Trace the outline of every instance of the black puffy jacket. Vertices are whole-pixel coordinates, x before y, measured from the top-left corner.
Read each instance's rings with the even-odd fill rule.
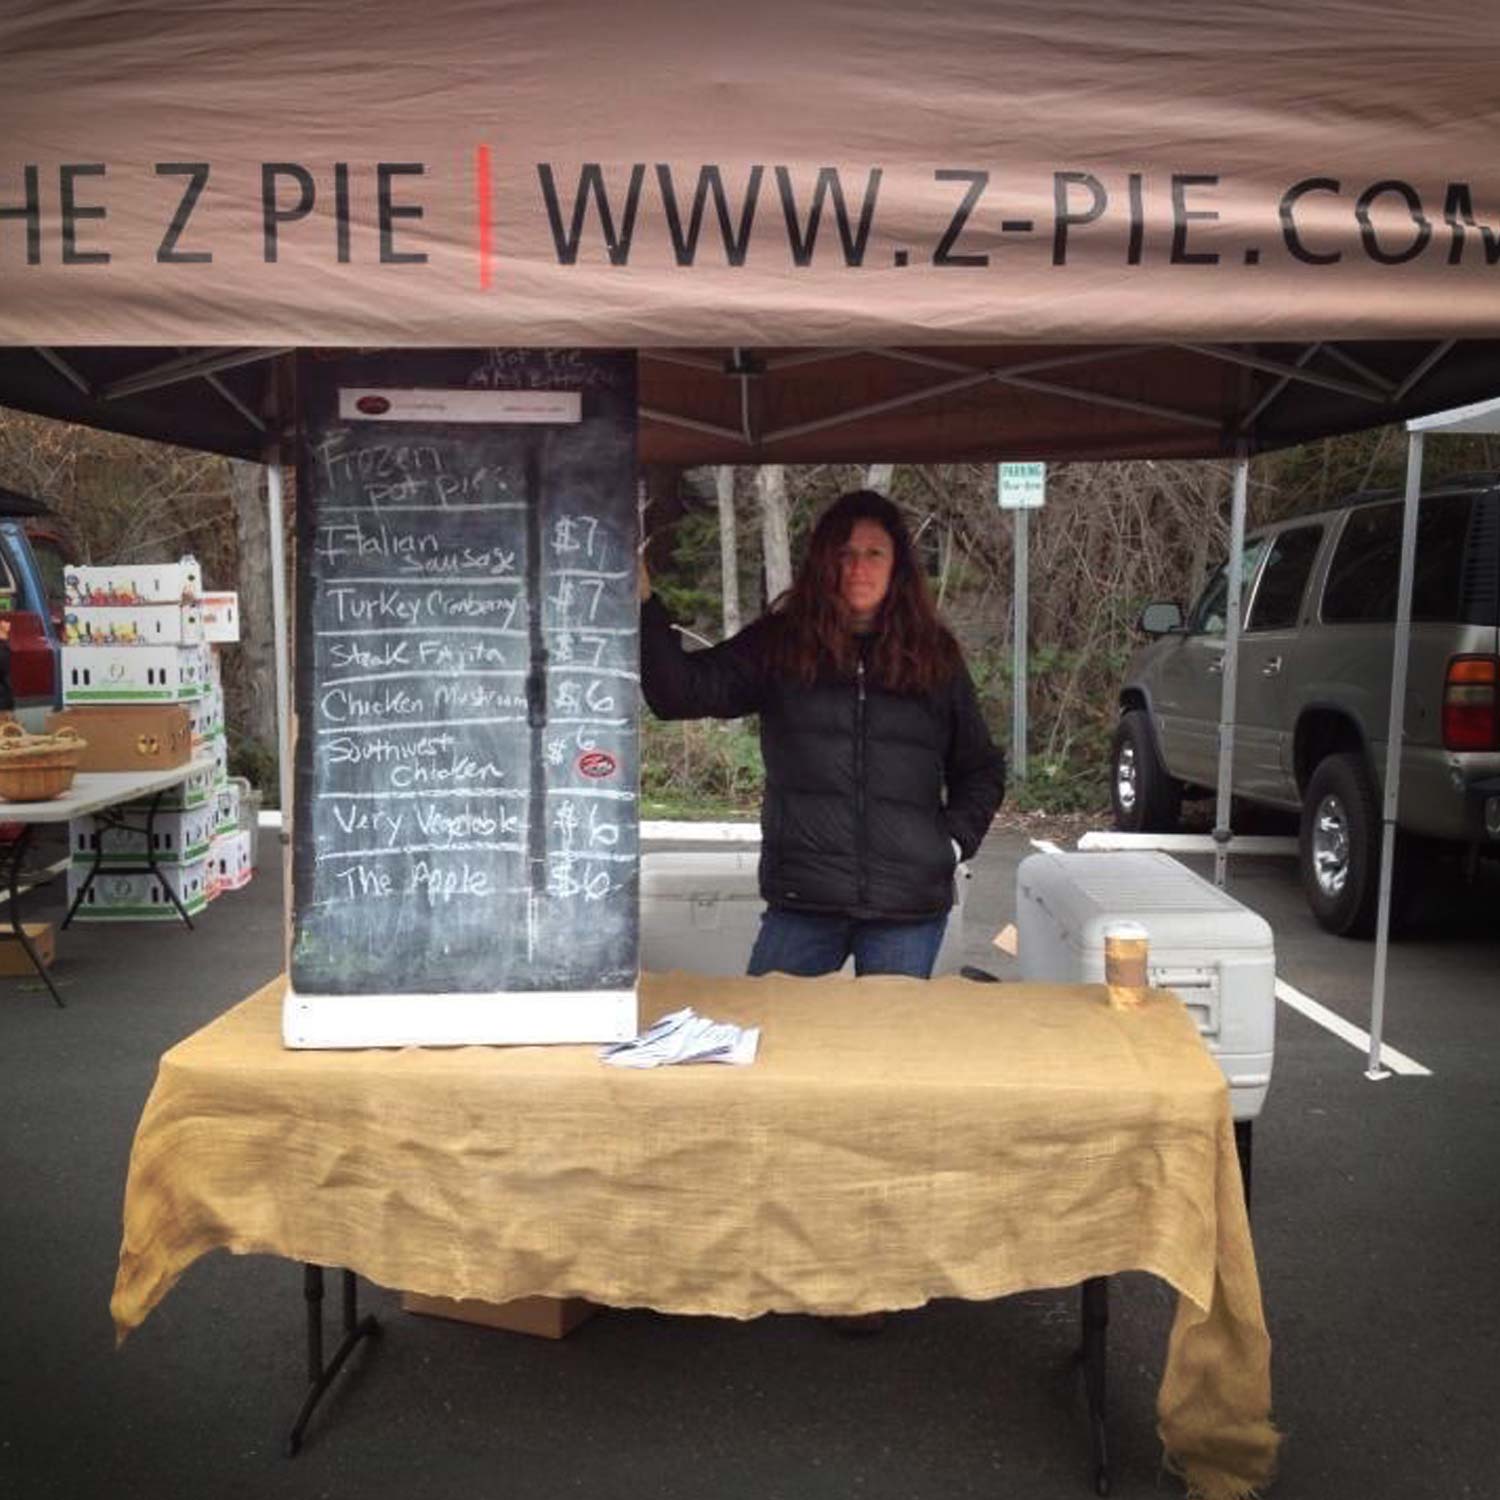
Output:
[[[917,919],[937,915],[951,906],[956,841],[966,859],[978,848],[1004,792],[1005,757],[989,738],[967,671],[960,668],[943,688],[928,696],[888,693],[860,672],[854,678],[827,677],[808,687],[775,674],[768,659],[768,622],[764,617],[717,647],[685,654],[659,599],[646,601],[641,614],[642,688],[648,705],[660,719],[758,715],[767,782],[762,810],[761,894],[770,906],[860,918]]]

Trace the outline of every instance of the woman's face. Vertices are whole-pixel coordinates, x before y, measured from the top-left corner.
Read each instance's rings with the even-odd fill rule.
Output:
[[[840,598],[857,622],[869,621],[878,610],[889,589],[894,560],[894,547],[890,535],[880,523],[869,519],[859,519],[853,525],[849,538],[840,551]]]

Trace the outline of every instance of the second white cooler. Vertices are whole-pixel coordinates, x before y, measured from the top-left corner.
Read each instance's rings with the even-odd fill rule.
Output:
[[[659,972],[673,969],[712,975],[743,975],[765,906],[758,885],[759,844],[730,849],[688,852],[656,851],[642,853],[640,871],[640,962],[644,970]],[[962,962],[962,916],[969,871],[962,865],[955,883],[955,901],[933,974],[956,973]]]
[[[1040,852],[1024,859],[1017,870],[1017,931],[1020,967],[1023,979],[1075,983],[1104,982],[1103,929],[1114,920],[1142,923],[1149,935],[1150,984],[1179,994],[1229,1081],[1234,1119],[1254,1120],[1263,1106],[1271,1078],[1275,1027],[1275,960],[1272,930],[1265,920],[1164,853],[1132,852]]]

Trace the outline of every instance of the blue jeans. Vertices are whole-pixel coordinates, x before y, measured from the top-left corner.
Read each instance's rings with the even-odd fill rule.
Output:
[[[929,979],[945,932],[948,914],[916,921],[866,920],[769,908],[764,912],[746,972],[753,977],[777,971],[807,978],[837,972],[852,953],[857,975],[893,974]]]

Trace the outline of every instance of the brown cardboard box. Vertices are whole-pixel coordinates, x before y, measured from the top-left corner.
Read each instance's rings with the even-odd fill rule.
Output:
[[[33,976],[36,972],[22,946],[9,931],[0,931],[0,976]],[[43,967],[51,967],[55,957],[55,929],[52,923],[28,923],[24,924],[25,931]]]
[[[552,1339],[561,1339],[598,1310],[597,1305],[581,1298],[556,1299],[538,1296],[525,1297],[501,1304],[469,1299],[452,1299],[405,1292],[402,1296],[403,1310],[426,1316],[434,1316]]]
[[[188,763],[193,752],[187,707],[177,704],[121,705],[78,706],[49,714],[44,724],[49,733],[68,725],[87,742],[78,767],[85,772],[166,770]]]

